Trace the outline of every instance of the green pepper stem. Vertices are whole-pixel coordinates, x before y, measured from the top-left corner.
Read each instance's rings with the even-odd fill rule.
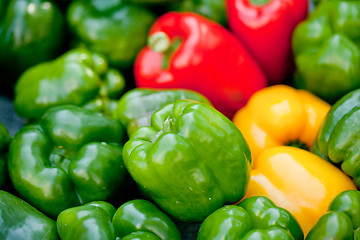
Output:
[[[263,6],[269,3],[271,1],[269,0],[249,0],[252,5],[255,6]]]
[[[170,40],[166,33],[162,32],[157,32],[153,34],[148,38],[148,46],[152,51],[157,52],[163,54],[164,57],[162,61],[162,69],[168,69],[170,65],[171,58],[174,53],[178,48],[182,42],[182,40],[178,37],[174,37],[174,39]]]
[[[162,53],[164,53],[170,48],[171,44],[170,39],[165,32],[157,32],[153,34],[148,38],[148,45],[151,50],[155,52]]]
[[[163,128],[163,132],[166,133],[171,132],[175,132],[175,123],[173,121],[170,117],[170,116],[164,121]]]
[[[310,150],[308,146],[303,142],[299,140],[290,140],[292,141],[288,141],[288,142],[284,144],[287,146],[295,147],[298,148],[309,151]]]

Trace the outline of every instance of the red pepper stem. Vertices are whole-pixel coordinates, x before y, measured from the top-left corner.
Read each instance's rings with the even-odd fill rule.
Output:
[[[152,51],[160,53],[164,53],[170,48],[171,44],[170,40],[166,33],[162,32],[157,32],[153,34],[148,38],[148,46]]]

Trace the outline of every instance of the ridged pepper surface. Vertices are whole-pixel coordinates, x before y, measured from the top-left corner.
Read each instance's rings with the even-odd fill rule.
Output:
[[[360,87],[360,49],[359,45],[360,39],[360,1],[326,1],[317,6],[309,16],[307,20],[299,24],[295,29],[292,40],[293,52],[294,52],[297,72],[295,79],[295,87],[308,90],[318,96],[331,103],[335,102],[348,92]]]
[[[139,237],[139,239],[150,240],[156,239],[163,240],[171,239],[172,240],[181,240],[181,236],[179,231],[177,227],[173,221],[163,212],[155,205],[151,202],[147,200],[140,199],[136,199],[127,202],[121,205],[116,211],[112,220],[113,225],[117,236],[121,237],[121,239],[138,239],[134,237]]]
[[[116,210],[110,203],[102,201],[94,201],[80,206],[69,208],[61,212],[57,218],[57,230],[61,240],[71,240],[75,239],[80,240],[115,240],[115,233],[114,229],[112,225],[112,218]]]
[[[15,93],[14,106],[17,113],[23,117],[32,120],[38,120],[49,108],[60,105],[71,104],[82,106],[110,115],[116,107],[117,99],[123,91],[125,87],[125,80],[122,74],[118,70],[108,67],[108,62],[102,55],[93,53],[85,49],[74,49],[66,53],[55,60],[43,63],[28,69],[23,74],[19,79],[15,87]]]
[[[10,144],[8,168],[11,181],[19,194],[27,201],[52,218],[56,218],[59,213],[65,209],[92,201],[107,200],[121,192],[127,173],[122,160],[122,145],[124,134],[122,126],[115,120],[90,110],[70,105],[52,108],[44,115],[38,124],[26,126],[16,133]]]
[[[180,234],[174,222],[164,213],[152,203],[146,200],[140,199],[135,199],[122,204],[117,210],[110,203],[102,201],[96,201],[85,204],[81,206],[74,207],[67,209],[60,213],[57,219],[57,228],[59,235],[62,240],[69,240],[73,239],[86,240],[115,240],[119,239],[136,240],[181,240]]]
[[[126,127],[128,136],[138,128],[144,126],[151,126],[151,115],[157,110],[163,107],[168,104],[172,103],[180,99],[191,99],[197,101],[206,103],[211,105],[208,99],[199,93],[190,90],[180,89],[161,89],[139,88],[134,89],[130,90],[123,95],[118,102],[115,110],[113,116],[117,120],[118,120]]]
[[[201,221],[213,211],[227,203],[237,203],[245,194],[250,175],[251,163],[251,157],[249,149],[241,133],[231,121],[212,107],[206,104],[188,100],[179,100],[162,108],[152,115],[150,127],[142,127],[138,129],[130,136],[130,140],[124,145],[123,156],[124,162],[130,174],[142,188],[159,206],[163,210],[172,217],[185,221]]]
[[[360,158],[359,154],[360,140],[360,128],[359,124],[360,118],[360,89],[357,89],[344,96],[333,105],[320,128],[315,140],[313,152],[336,165],[340,167],[344,172],[350,176],[358,187],[360,186]]]
[[[221,208],[209,215],[201,225],[197,238],[197,240],[209,240],[207,239],[218,240],[222,239],[231,240],[248,240],[252,239],[275,240],[304,240],[304,235],[298,223],[292,215],[286,210],[275,205],[269,198],[262,196],[253,196],[243,200],[237,205],[229,205]]]

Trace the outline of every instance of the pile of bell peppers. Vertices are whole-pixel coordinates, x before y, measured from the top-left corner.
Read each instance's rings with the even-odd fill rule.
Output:
[[[242,239],[327,240],[360,239],[360,38],[360,2],[340,0],[148,0],[5,0],[0,3],[0,100],[4,98],[21,121],[14,129],[5,113],[0,112],[0,239],[161,240],[233,240]]]

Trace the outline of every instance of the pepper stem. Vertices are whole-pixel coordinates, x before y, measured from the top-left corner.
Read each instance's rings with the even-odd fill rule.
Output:
[[[175,132],[175,124],[171,118],[170,119],[170,115],[164,122],[163,127],[163,132],[166,133],[171,132]]]
[[[309,151],[310,150],[308,146],[303,142],[299,140],[293,140],[289,141],[284,145],[294,147]]]
[[[160,53],[163,55],[162,65],[162,69],[164,70],[169,68],[171,59],[174,53],[178,48],[182,42],[182,40],[178,37],[174,37],[171,41],[170,39],[166,33],[160,31],[153,34],[148,38],[148,46],[151,50],[155,52]]]
[[[269,3],[271,1],[269,0],[249,0],[252,5],[257,6],[263,6]]]
[[[162,32],[157,32],[153,34],[148,38],[148,45],[151,50],[155,52],[162,53],[164,53],[170,48],[171,44],[170,40],[166,33]]]

